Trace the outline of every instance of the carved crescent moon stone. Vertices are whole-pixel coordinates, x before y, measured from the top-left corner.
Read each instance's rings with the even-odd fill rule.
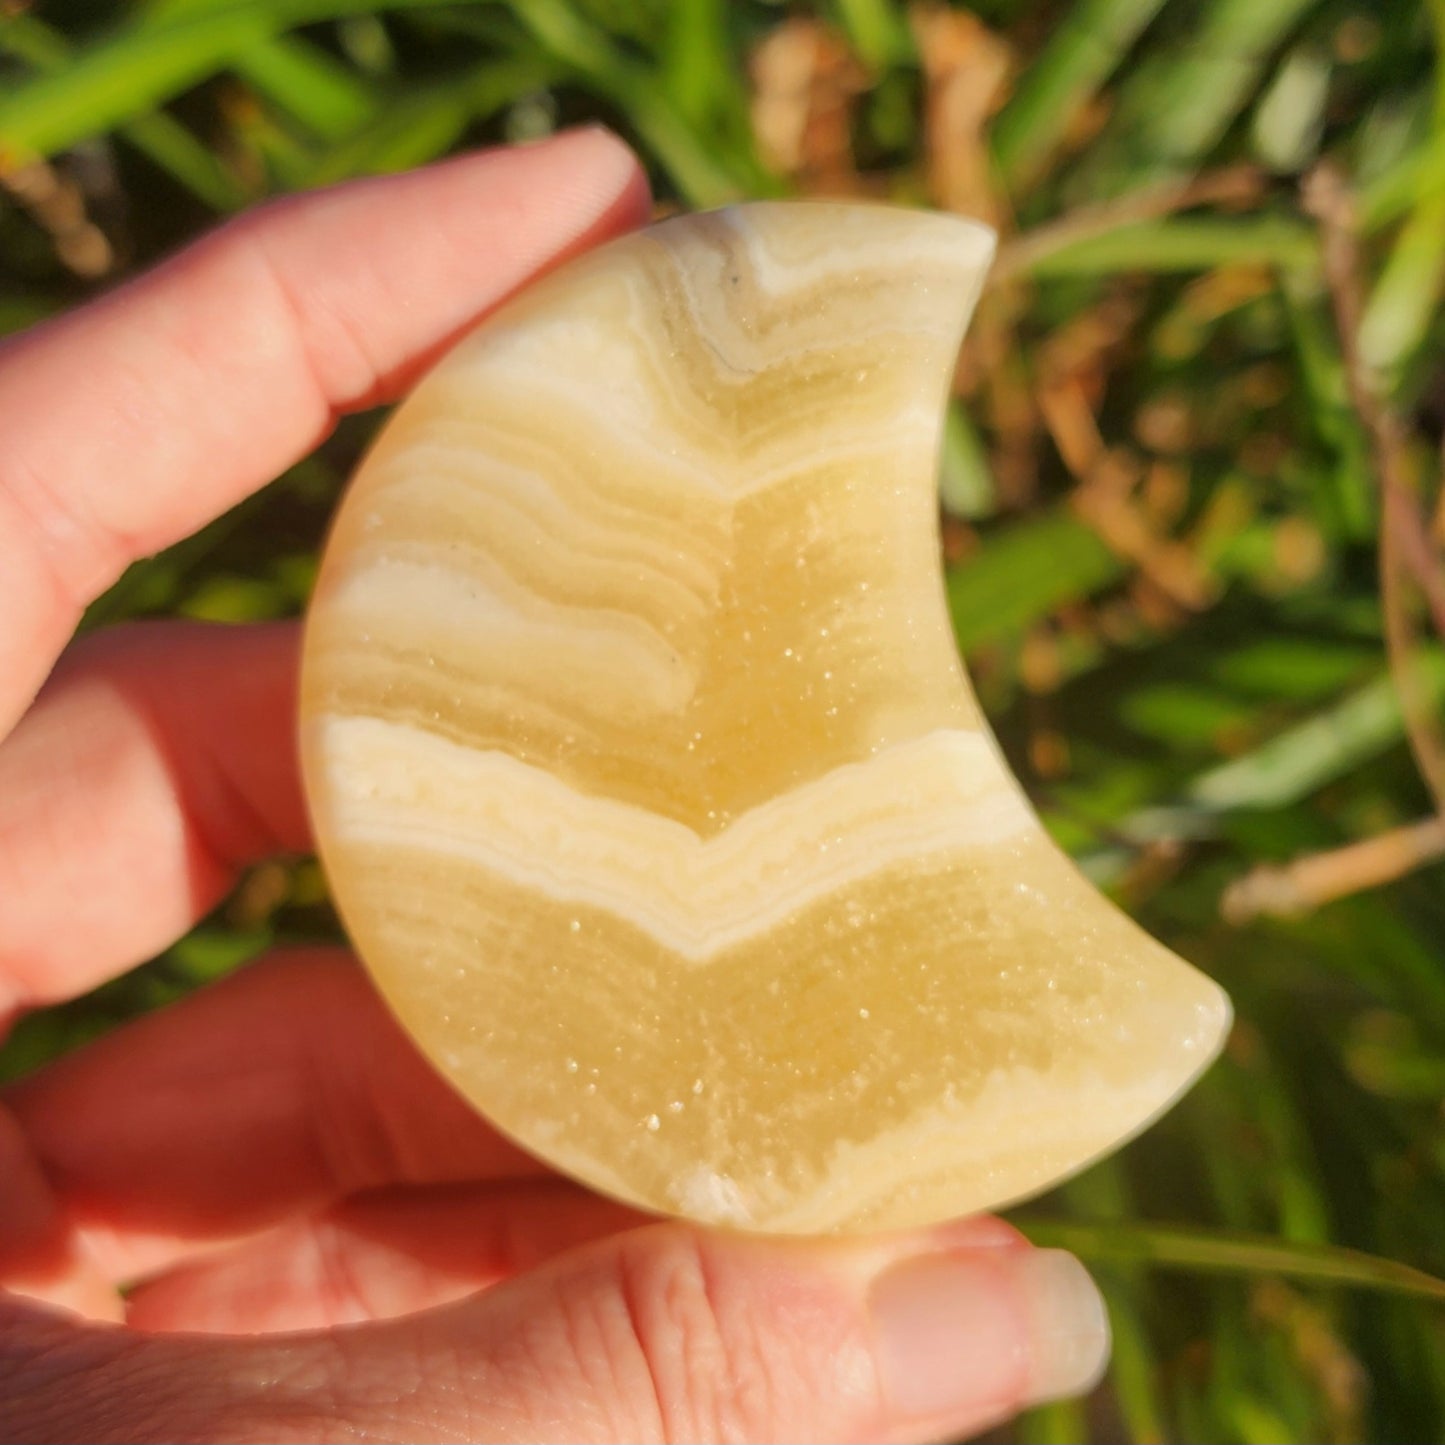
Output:
[[[306,631],[302,707],[304,769],[319,847],[350,935],[391,1007],[436,1067],[502,1131],[577,1180],[643,1208],[766,1233],[820,1233],[910,1226],[997,1206],[1043,1190],[1137,1133],[1183,1092],[1219,1049],[1231,1017],[1225,994],[1107,903],[1048,839],[1004,763],[961,668],[945,605],[937,538],[936,466],[949,377],[993,250],[991,232],[954,218],[879,205],[768,202],[666,221],[573,260],[514,298],[458,345],[401,406],[353,481],[328,543]]]

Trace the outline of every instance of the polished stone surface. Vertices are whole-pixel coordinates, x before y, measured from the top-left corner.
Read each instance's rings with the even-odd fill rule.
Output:
[[[999,1205],[1043,1189],[1140,1130],[1186,1088],[1220,1047],[1230,1014],[1220,989],[1150,939],[1095,891],[1044,835],[990,737],[957,659],[938,564],[934,468],[954,355],[992,253],[989,233],[953,218],[865,205],[763,203],[665,222],[572,262],[527,290],[463,342],[401,407],[352,485],[329,542],[307,630],[302,703],[305,770],[320,847],[350,934],[391,1005],[434,1063],[499,1127],[567,1173],[636,1205],[751,1229],[803,1233],[909,1225]]]

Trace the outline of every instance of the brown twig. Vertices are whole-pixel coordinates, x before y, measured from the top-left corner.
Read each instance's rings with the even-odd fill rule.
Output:
[[[1441,637],[1445,637],[1445,569],[1433,553],[1426,516],[1414,497],[1406,423],[1360,352],[1360,324],[1364,311],[1364,292],[1351,191],[1338,167],[1323,161],[1304,182],[1302,204],[1319,226],[1325,275],[1351,405],[1365,431],[1380,498],[1380,589],[1386,647],[1412,754],[1436,804],[1436,815],[1359,842],[1304,856],[1282,867],[1266,863],[1229,885],[1219,906],[1227,922],[1242,923],[1261,915],[1295,916],[1350,894],[1381,886],[1445,856],[1445,737],[1421,693],[1411,654],[1416,641],[1405,595],[1406,577],[1417,583]]]
[[[0,166],[0,188],[12,196],[50,237],[61,262],[76,275],[88,279],[104,276],[112,267],[116,258],[110,242],[87,214],[86,200],[79,186],[42,158],[28,162]]]
[[[1240,925],[1262,915],[1285,917],[1302,915],[1341,897],[1392,882],[1426,864],[1445,857],[1445,818],[1436,816],[1339,848],[1302,857],[1284,865],[1261,865],[1227,887],[1220,908],[1227,922]]]
[[[752,53],[750,64],[752,87],[751,122],[761,157],[770,168],[797,180],[804,194],[853,194],[861,188],[852,143],[853,110],[868,84],[867,71],[834,27],[802,16],[785,20],[769,31]]]
[[[1445,816],[1445,736],[1421,695],[1411,657],[1416,640],[1404,591],[1407,575],[1418,584],[1438,634],[1445,639],[1445,567],[1434,553],[1425,516],[1411,484],[1408,436],[1403,419],[1360,351],[1359,336],[1364,305],[1353,199],[1342,172],[1326,161],[1308,176],[1302,197],[1306,211],[1316,219],[1321,230],[1324,276],[1333,307],[1349,397],[1367,436],[1381,499],[1380,568],[1387,651],[1400,699],[1410,748],[1439,813]]]
[[[1410,655],[1415,641],[1405,589],[1407,576],[1418,584],[1438,631],[1445,638],[1445,570],[1433,553],[1426,519],[1411,486],[1409,436],[1403,419],[1360,351],[1359,337],[1364,301],[1352,195],[1340,170],[1325,161],[1308,176],[1302,195],[1304,210],[1316,220],[1321,234],[1324,278],[1332,306],[1350,402],[1366,434],[1381,503],[1380,552],[1381,587],[1387,651],[1411,750],[1438,809],[1435,816],[1346,846],[1301,857],[1284,866],[1262,865],[1228,886],[1220,905],[1225,920],[1239,925],[1261,915],[1288,916],[1303,914],[1341,897],[1387,884],[1445,855],[1445,737],[1420,691]]]
[[[924,78],[924,147],[929,194],[936,206],[998,226],[1005,209],[996,191],[986,134],[988,122],[1005,100],[1013,56],[1007,44],[974,15],[933,3],[912,4],[908,13]]]
[[[1324,275],[1334,313],[1350,402],[1367,434],[1378,485],[1385,505],[1382,530],[1400,550],[1401,558],[1423,590],[1437,631],[1445,638],[1445,570],[1435,558],[1409,480],[1408,439],[1404,423],[1360,352],[1359,337],[1364,305],[1353,199],[1343,175],[1333,164],[1324,161],[1306,179],[1302,197],[1305,211],[1317,221],[1321,231]]]
[[[1079,380],[1070,374],[1054,379],[1039,390],[1039,405],[1064,463],[1079,481],[1069,496],[1069,507],[1099,535],[1109,549],[1138,568],[1158,592],[1186,611],[1198,611],[1210,605],[1217,588],[1188,549],[1174,539],[1157,533],[1133,496],[1144,472],[1138,458],[1122,449],[1105,447]]]
[[[1408,569],[1392,539],[1399,535],[1400,527],[1391,524],[1391,515],[1399,503],[1394,497],[1385,496],[1380,553],[1382,604],[1387,651],[1412,754],[1439,815],[1445,818],[1445,734],[1433,712],[1430,699],[1423,694],[1417,668],[1412,664],[1418,641],[1405,594]]]

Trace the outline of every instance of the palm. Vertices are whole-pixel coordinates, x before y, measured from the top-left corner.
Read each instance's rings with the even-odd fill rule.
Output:
[[[134,556],[178,539],[308,451],[339,411],[393,396],[455,331],[521,281],[549,253],[636,222],[646,202],[633,169],[621,185],[616,156],[611,170],[493,242],[489,250],[460,253],[444,228],[404,228],[388,186],[340,192],[331,206],[263,214],[104,303],[0,351],[0,619],[0,735],[24,712],[0,752],[0,1017],[72,996],[166,946],[228,889],[240,868],[267,854],[310,847],[293,746],[296,627],[215,628],[156,623],[95,635],[69,651],[30,710],[25,707],[85,605]],[[5,1192],[4,1278],[99,1317],[120,1316],[120,1286],[133,1286],[125,1314],[144,1328],[277,1329],[393,1314],[444,1300],[629,1218],[624,1211],[553,1182],[478,1120],[416,1056],[345,956],[316,952],[270,959],[207,994],[129,1028],[7,1092],[0,1176],[22,1184]],[[424,192],[434,216],[462,211],[473,187],[464,165],[390,184]],[[520,194],[538,183],[507,155],[493,184]],[[371,244],[350,269],[333,263],[358,234]],[[435,279],[396,305],[413,267]]]

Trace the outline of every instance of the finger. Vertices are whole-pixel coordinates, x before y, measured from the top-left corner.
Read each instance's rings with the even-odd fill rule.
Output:
[[[100,1341],[42,1335],[28,1351],[41,1385],[0,1406],[6,1438],[37,1439],[37,1416],[56,1439],[123,1438],[143,1419],[149,1438],[324,1438],[332,1441],[450,1439],[918,1441],[976,1433],[1030,1404],[1088,1389],[1108,1357],[1108,1327],[1102,1301],[1077,1260],[1056,1251],[978,1247],[945,1231],[884,1240],[806,1244],[701,1234],[666,1224],[606,1239],[471,1299],[418,1316],[348,1331],[243,1341],[112,1332]]]
[[[320,1214],[292,1220],[219,1254],[170,1271],[128,1293],[126,1319],[141,1330],[243,1333],[297,1330],[396,1317],[451,1302],[530,1269],[564,1251],[644,1222],[641,1214],[557,1179],[529,1183],[444,1186],[383,1191],[349,1199]]]
[[[162,950],[223,896],[241,866],[275,852],[309,847],[294,733],[298,632],[292,624],[236,628],[184,623],[151,623],[112,629],[85,639],[69,652],[13,734],[0,747],[0,1027],[8,1010],[67,999]]]
[[[354,962],[337,950],[302,950],[273,956],[48,1066],[3,1094],[67,1216],[113,1281],[146,1276],[208,1245],[254,1233],[290,1215],[362,1190],[389,1186],[536,1176],[543,1168],[492,1130],[424,1061],[380,1002]]]
[[[83,1242],[77,1238],[28,1146],[20,1127],[4,1108],[0,1108],[0,1229],[0,1281],[11,1291],[69,1309],[90,1320],[120,1320],[123,1316],[122,1301],[116,1289],[90,1259]]]
[[[588,129],[530,148],[490,151],[405,175],[365,181],[264,207],[221,229],[157,271],[97,303],[0,347],[0,616],[0,735],[21,711],[71,632],[82,608],[131,560],[169,545],[264,483],[322,439],[339,410],[366,406],[392,394],[463,327],[555,259],[644,218],[646,187],[633,157],[615,137]]]

